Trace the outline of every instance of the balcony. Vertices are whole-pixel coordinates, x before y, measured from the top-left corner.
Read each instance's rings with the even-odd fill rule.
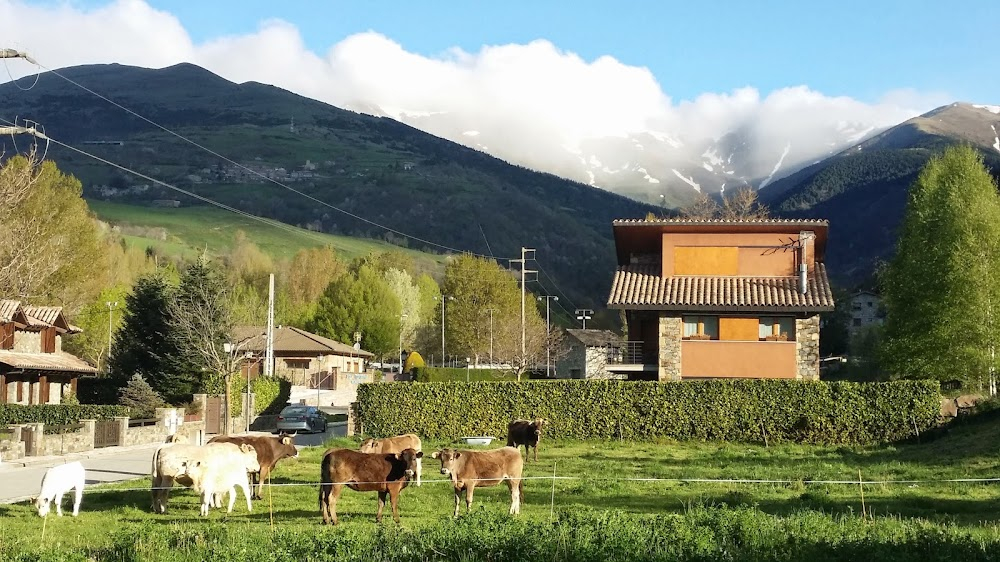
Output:
[[[644,350],[645,341],[626,341],[608,347],[606,357],[606,367],[608,371],[620,373],[657,370],[657,354],[655,349],[648,352]]]

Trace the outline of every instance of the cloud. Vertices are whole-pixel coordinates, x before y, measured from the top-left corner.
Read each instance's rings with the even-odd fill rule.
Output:
[[[360,33],[339,40],[324,53],[309,51],[295,26],[282,20],[263,21],[256,31],[195,44],[176,18],[139,0],[121,0],[90,11],[67,4],[40,8],[17,1],[0,0],[0,21],[5,21],[5,46],[26,51],[47,68],[111,62],[157,68],[191,61],[235,82],[256,81],[270,84],[335,105],[395,117],[440,136],[475,146],[487,146],[492,154],[533,168],[572,175],[573,166],[590,155],[576,153],[596,139],[621,138],[642,131],[660,132],[680,142],[668,162],[697,159],[707,143],[738,130],[751,145],[748,173],[767,175],[786,145],[793,146],[791,160],[803,161],[830,150],[821,131],[861,132],[892,125],[938,105],[943,97],[905,90],[889,92],[875,104],[825,95],[800,85],[762,94],[751,86],[724,93],[705,93],[692,100],[673,101],[647,68],[626,65],[607,55],[588,61],[543,39],[521,44],[483,46],[477,53],[454,48],[434,57],[415,54],[393,40],[375,32]],[[7,70],[15,77],[35,72],[24,61],[7,61]],[[628,159],[627,151],[619,150],[604,159]]]

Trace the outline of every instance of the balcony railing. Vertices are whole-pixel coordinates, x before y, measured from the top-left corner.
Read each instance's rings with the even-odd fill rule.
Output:
[[[643,364],[647,362],[644,353],[644,342],[640,341],[626,341],[607,347],[607,364],[614,364],[629,365],[638,364]],[[649,362],[655,362],[655,357],[651,357]]]

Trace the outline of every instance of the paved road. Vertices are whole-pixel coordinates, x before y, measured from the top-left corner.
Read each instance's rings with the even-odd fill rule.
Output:
[[[129,447],[113,447],[58,457],[28,458],[10,463],[0,461],[0,504],[25,501],[39,492],[42,478],[49,467],[76,460],[80,461],[86,469],[87,486],[149,477],[152,457],[160,443]],[[330,426],[326,434],[301,434],[296,437],[296,445],[301,447],[321,445],[328,437],[345,436],[347,426],[339,424]]]

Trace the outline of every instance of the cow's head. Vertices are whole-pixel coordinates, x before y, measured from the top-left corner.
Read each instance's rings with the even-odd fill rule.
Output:
[[[397,461],[405,462],[405,467],[404,471],[408,479],[413,479],[417,472],[417,460],[423,457],[423,452],[419,452],[412,448],[406,448],[401,452],[394,455]]]
[[[368,454],[376,452],[376,440],[371,438],[367,438],[360,444],[359,452]]]
[[[295,458],[298,457],[298,450],[294,444],[294,439],[295,435],[293,434],[282,433],[278,438],[278,448],[275,461],[287,457]]]
[[[252,445],[244,443],[239,446],[247,472],[260,472],[260,466],[256,450]]]
[[[544,426],[548,424],[548,420],[544,418],[536,418],[531,424],[532,429],[536,435],[540,436],[544,427]]]
[[[40,496],[31,498],[31,500],[37,510],[39,516],[44,517],[47,515],[50,509],[50,503],[49,499]]]
[[[461,457],[461,452],[453,449],[446,448],[432,453],[431,458],[438,459],[441,461],[441,474],[445,475],[449,475],[453,473],[455,461]]]

